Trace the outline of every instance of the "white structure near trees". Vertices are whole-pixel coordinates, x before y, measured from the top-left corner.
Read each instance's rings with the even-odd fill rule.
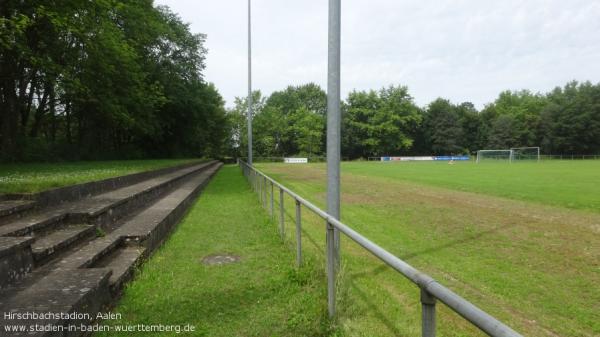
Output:
[[[476,162],[479,163],[483,161],[489,161],[493,160],[498,161],[507,161],[511,163],[518,160],[531,160],[540,161],[540,147],[516,147],[508,149],[486,150],[481,150],[477,151],[477,155]]]

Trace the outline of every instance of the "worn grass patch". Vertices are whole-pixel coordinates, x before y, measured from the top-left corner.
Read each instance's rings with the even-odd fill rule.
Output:
[[[113,161],[95,161],[52,163],[34,163],[0,164],[0,194],[7,193],[34,193],[49,189],[93,181],[150,170],[179,165],[199,159],[167,159],[165,160],[135,160]]]
[[[342,168],[342,220],[353,228],[399,257],[436,278],[440,282],[526,336],[600,336],[600,216],[596,207],[599,199],[597,162],[558,162],[520,165],[430,164],[343,163]],[[417,288],[346,238],[342,244],[344,266],[340,281],[339,326],[345,336],[418,336],[420,332],[420,306]],[[262,170],[321,207],[325,206],[325,166],[318,164],[302,165],[260,164]],[[440,304],[439,336],[470,336],[483,334]],[[303,218],[307,248],[316,247],[311,254],[323,255],[324,221],[308,215]]]
[[[197,332],[180,334],[192,336],[329,336],[332,332],[331,325],[327,317],[326,289],[321,264],[318,259],[311,259],[300,269],[294,267],[294,253],[282,243],[277,233],[277,226],[259,206],[256,195],[252,193],[237,167],[226,166],[218,173],[171,237],[140,270],[135,281],[128,286],[115,311],[123,315],[123,319],[104,322],[113,326],[125,324],[151,324],[194,325]],[[201,262],[204,257],[224,254],[240,257],[237,262],[219,265],[207,265]],[[109,332],[97,336],[128,336],[132,334]],[[171,332],[151,336],[174,336]]]

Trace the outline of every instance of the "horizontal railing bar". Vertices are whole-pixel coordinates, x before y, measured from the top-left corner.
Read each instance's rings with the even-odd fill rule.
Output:
[[[240,160],[240,162],[264,177],[270,181],[306,207],[325,220],[372,254],[400,273],[408,279],[436,298],[477,327],[489,335],[496,337],[521,337],[523,336],[506,325],[444,286],[440,284],[428,275],[418,270],[360,234],[311,203],[257,169]]]

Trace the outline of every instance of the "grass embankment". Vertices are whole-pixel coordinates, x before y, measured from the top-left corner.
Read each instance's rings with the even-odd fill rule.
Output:
[[[599,336],[600,330],[600,216],[597,212],[600,162],[552,162],[537,164],[493,164],[479,165],[464,163],[453,165],[430,163],[342,163],[342,219],[357,231],[414,266],[429,274],[454,291],[527,336]],[[344,336],[420,336],[420,308],[418,288],[346,238],[342,240],[343,266],[340,282],[339,326]],[[325,206],[325,164],[300,165],[260,164],[262,170],[321,207]],[[473,336],[482,334],[443,305],[439,305],[438,336]],[[323,255],[324,237],[323,221],[309,214],[303,215],[306,249],[317,255]],[[285,200],[286,205],[293,205],[293,200]]]
[[[98,180],[150,170],[179,165],[198,160],[200,159],[166,159],[164,160],[136,160],[114,161],[95,161],[48,163],[34,163],[0,164],[0,194],[7,193],[34,193],[49,189]]]
[[[123,319],[103,322],[114,326],[124,324],[150,324],[195,325],[197,332],[181,335],[206,336],[323,336],[330,334],[330,324],[327,319],[325,279],[318,262],[310,261],[300,269],[294,267],[294,255],[291,249],[282,244],[277,232],[277,226],[259,206],[256,195],[252,193],[238,167],[226,166],[218,173],[171,237],[142,268],[136,279],[127,288],[115,311],[123,315]],[[225,253],[241,256],[240,262],[218,266],[210,266],[200,263],[204,256]],[[101,336],[127,336],[131,334],[110,332],[97,334]],[[172,332],[161,335],[173,336]]]

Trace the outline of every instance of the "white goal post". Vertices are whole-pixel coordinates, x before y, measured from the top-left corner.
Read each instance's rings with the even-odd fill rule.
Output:
[[[499,149],[497,150],[478,150],[477,152],[476,163],[480,163],[482,161],[486,159],[495,160],[506,160],[512,163],[513,159],[513,149]]]
[[[481,150],[477,151],[476,163],[480,163],[482,161],[487,159],[494,160],[504,160],[510,163],[517,160],[531,160],[540,161],[540,147],[517,147],[508,149],[486,150]]]
[[[511,149],[513,152],[513,160],[534,160],[539,162],[540,160],[540,147],[516,147]]]

